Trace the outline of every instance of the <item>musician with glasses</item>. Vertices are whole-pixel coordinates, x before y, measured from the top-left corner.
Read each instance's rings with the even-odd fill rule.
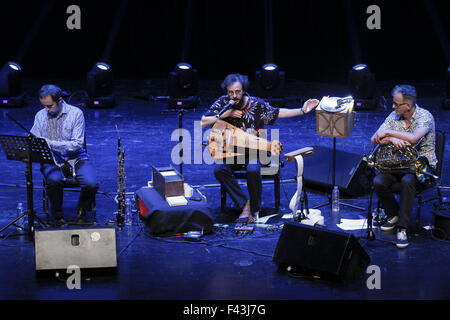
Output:
[[[44,108],[37,112],[31,132],[37,137],[44,138],[55,155],[54,159],[58,165],[41,164],[41,171],[46,179],[47,193],[50,203],[51,213],[55,220],[55,227],[67,227],[67,224],[63,217],[62,205],[63,195],[63,183],[70,169],[75,170],[75,176],[81,187],[81,192],[78,203],[77,210],[77,223],[85,223],[86,211],[90,210],[93,201],[99,186],[96,180],[94,169],[88,160],[88,156],[85,147],[85,121],[83,113],[80,109],[65,102],[62,97],[63,93],[61,89],[54,85],[49,84],[41,87],[39,94],[39,99]]]
[[[207,112],[202,116],[201,120],[202,128],[213,125],[220,119],[250,134],[265,138],[263,129],[265,125],[272,125],[279,118],[287,118],[306,114],[316,107],[320,102],[316,99],[311,99],[305,102],[301,108],[291,109],[273,107],[262,99],[251,96],[247,93],[249,86],[249,81],[247,76],[236,73],[227,75],[221,86],[227,93],[215,101]],[[262,189],[261,166],[259,159],[255,161],[247,157],[242,165],[239,161],[232,163],[228,160],[223,163],[216,163],[214,171],[215,176],[231,197],[237,207],[243,208],[237,222],[250,223],[254,222],[254,217],[257,216],[260,209]],[[250,200],[244,193],[233,175],[234,171],[244,169],[247,171],[247,184]],[[234,102],[230,107],[230,101]]]
[[[418,106],[416,102],[417,93],[414,87],[410,85],[396,85],[392,91],[393,102],[391,107],[394,109],[371,138],[371,143],[382,145],[392,144],[397,148],[403,148],[408,145],[414,147],[417,151],[419,155],[425,156],[432,170],[436,170],[437,160],[435,153],[435,123],[432,114],[428,111]],[[399,248],[406,248],[409,244],[406,231],[408,227],[415,199],[416,190],[422,186],[413,173],[379,173],[374,180],[374,190],[387,214],[388,220],[385,224],[381,226],[381,230],[386,231],[397,229],[397,235],[396,246]],[[395,200],[393,190],[400,191],[400,199],[399,203]]]

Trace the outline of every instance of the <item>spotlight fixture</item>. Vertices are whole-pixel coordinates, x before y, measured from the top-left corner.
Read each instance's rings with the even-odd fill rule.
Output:
[[[194,108],[199,104],[198,89],[198,71],[192,67],[188,62],[179,62],[176,66],[174,71],[169,73],[168,78],[168,96],[169,94],[168,103],[170,108],[182,109],[185,108]]]
[[[255,87],[257,96],[263,98],[267,102],[275,106],[280,107],[284,107],[285,101],[283,91],[285,83],[285,73],[279,70],[279,68],[276,64],[272,63],[267,63],[262,66],[261,70],[255,72]]]
[[[375,79],[375,75],[370,71],[369,67],[365,64],[357,64],[350,69],[349,74],[348,83],[349,81],[349,88],[353,98],[354,98],[354,105],[356,110],[372,109],[376,109],[377,105],[377,100],[375,96],[376,83]]]
[[[449,66],[446,73],[445,79],[444,90],[444,94],[442,107],[445,109],[450,109],[450,66]]]
[[[87,74],[87,78],[86,81],[88,97],[85,101],[86,107],[99,108],[109,108],[114,107],[115,103],[115,98],[113,94],[113,75],[111,67],[107,63],[103,62],[97,62]]]
[[[24,97],[22,93],[21,84],[22,86],[21,75],[22,69],[20,65],[14,62],[7,62],[0,71],[0,106],[7,107],[18,107],[23,106],[24,102]]]

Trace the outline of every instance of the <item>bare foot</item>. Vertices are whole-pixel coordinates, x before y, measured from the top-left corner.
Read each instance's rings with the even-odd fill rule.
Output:
[[[238,222],[247,223],[252,223],[254,222],[254,218],[250,210],[250,203],[251,202],[247,201],[238,219],[237,220]]]

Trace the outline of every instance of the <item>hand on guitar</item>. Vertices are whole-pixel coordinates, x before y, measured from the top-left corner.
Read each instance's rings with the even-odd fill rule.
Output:
[[[306,114],[310,112],[312,110],[318,106],[320,101],[317,99],[308,99],[304,104],[301,109],[302,109],[303,113]]]

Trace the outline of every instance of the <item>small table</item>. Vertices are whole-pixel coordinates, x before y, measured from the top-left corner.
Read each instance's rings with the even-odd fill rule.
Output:
[[[213,217],[211,208],[202,200],[196,201],[189,199],[187,205],[175,206],[170,206],[164,198],[152,187],[143,187],[136,192],[136,199],[140,216],[150,228],[153,235],[164,236],[168,236],[180,233],[184,233],[190,231],[199,231],[203,230],[204,233],[209,233],[212,231]]]

